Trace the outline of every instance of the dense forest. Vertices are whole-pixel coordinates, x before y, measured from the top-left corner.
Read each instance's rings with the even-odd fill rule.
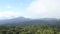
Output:
[[[14,19],[4,20],[0,21],[0,34],[60,34],[60,19],[50,19],[52,18],[46,19],[29,19],[21,18],[18,18]]]
[[[47,25],[31,25],[29,26],[0,26],[0,34],[60,34],[60,29],[53,26]]]

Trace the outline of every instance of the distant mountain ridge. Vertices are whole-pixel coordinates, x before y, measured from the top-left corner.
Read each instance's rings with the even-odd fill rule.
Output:
[[[10,19],[0,20],[0,25],[13,22],[19,22],[31,20],[29,18],[19,17],[17,18]]]
[[[21,17],[17,17],[19,18],[8,19],[4,20],[0,20],[0,25],[7,25],[8,27],[8,25],[12,26],[23,25],[41,25],[45,24],[56,25],[60,25],[60,19],[52,18],[46,18],[34,19],[27,18]]]

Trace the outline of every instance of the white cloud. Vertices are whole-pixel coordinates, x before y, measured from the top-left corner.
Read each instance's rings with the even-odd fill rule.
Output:
[[[27,18],[48,18],[46,17],[51,18],[60,18],[60,0],[35,0],[31,3],[30,4],[26,10],[26,12],[20,12],[22,11],[18,12],[19,11],[15,12],[11,11],[0,12],[0,17],[3,18],[13,18],[21,16],[23,16]],[[7,8],[11,8],[16,9],[12,7],[10,7],[12,6],[7,6]]]
[[[37,18],[48,18],[46,17],[51,18],[60,18],[60,0],[36,0],[32,2],[27,9],[27,12],[29,15],[30,16],[34,18],[34,17]]]
[[[16,12],[10,11],[6,11],[4,12],[0,12],[0,19],[9,19],[18,17],[22,16],[27,17],[29,17],[24,14],[25,13],[20,12]]]
[[[14,12],[0,12],[0,18],[11,18],[16,17],[16,13]]]

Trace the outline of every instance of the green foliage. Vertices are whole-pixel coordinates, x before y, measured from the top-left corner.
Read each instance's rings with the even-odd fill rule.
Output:
[[[60,34],[60,29],[56,27],[54,27],[47,25],[43,26],[45,25],[32,25],[28,26],[16,26],[14,27],[10,26],[6,26],[0,27],[0,34]]]

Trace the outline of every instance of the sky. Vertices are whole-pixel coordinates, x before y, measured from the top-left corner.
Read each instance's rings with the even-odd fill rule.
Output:
[[[60,0],[0,0],[0,19],[8,19],[12,18],[21,17],[21,16],[27,18],[60,18]]]

